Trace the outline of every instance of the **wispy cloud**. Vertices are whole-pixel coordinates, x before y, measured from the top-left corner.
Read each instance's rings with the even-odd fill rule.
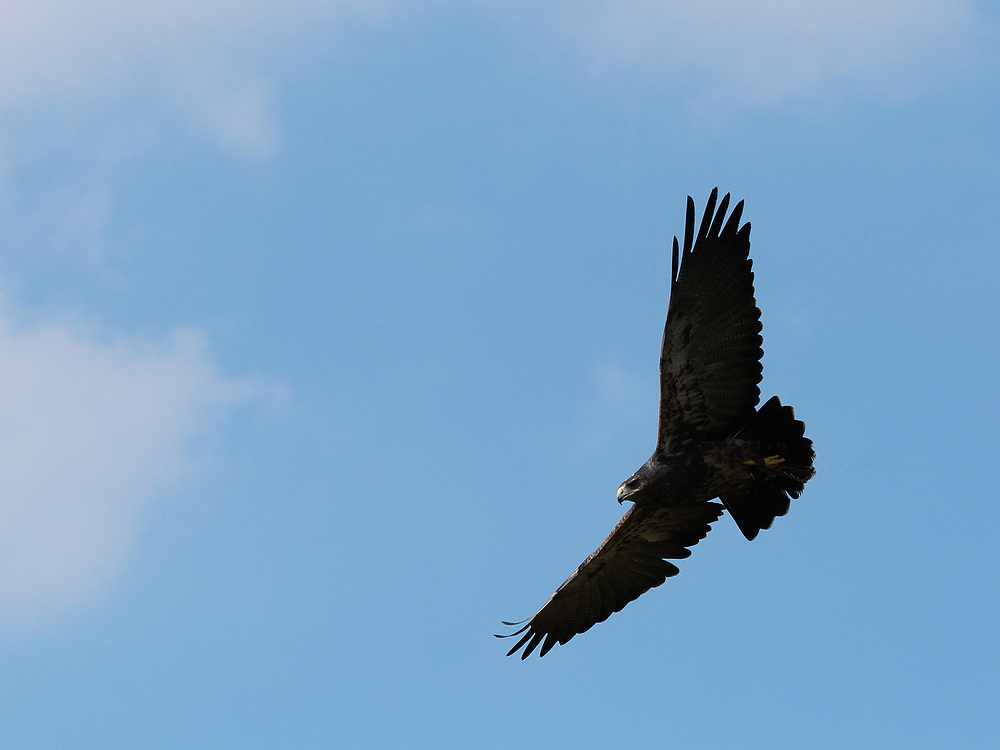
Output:
[[[202,336],[190,331],[178,331],[166,341],[156,345],[134,340],[103,343],[65,323],[53,323],[27,328],[16,325],[4,311],[0,315],[0,539],[0,624],[64,609],[85,600],[114,576],[127,556],[148,501],[183,475],[191,462],[189,442],[236,404],[262,396],[263,390],[245,382],[229,380],[217,374]]]
[[[654,381],[640,378],[617,361],[607,360],[596,364],[592,373],[592,384],[580,414],[572,429],[575,447],[587,453],[602,454],[625,432],[630,433],[655,431],[656,395]]]
[[[966,0],[812,0],[765,0],[749,3],[738,0],[596,0],[561,6],[554,17],[563,34],[578,44],[594,69],[619,71],[624,67],[647,83],[666,80],[686,84],[697,106],[727,109],[768,106],[802,96],[824,99],[854,91],[894,99],[963,74],[990,42],[985,21]]]
[[[266,155],[275,145],[268,82],[268,61],[276,48],[294,49],[296,35],[308,34],[314,27],[351,14],[380,14],[385,4],[377,0],[284,0],[94,0],[41,0],[25,2],[13,1],[0,6],[0,113],[21,107],[47,105],[54,101],[78,108],[138,90],[155,95],[213,134],[224,146],[254,156]]]
[[[562,37],[591,69],[627,69],[628,77],[649,83],[665,80],[689,84],[694,97],[730,105],[768,105],[791,96],[857,89],[893,97],[962,72],[982,47],[997,40],[985,36],[988,25],[969,0],[763,0],[751,4],[737,0],[601,0],[521,2],[478,0],[475,4],[514,34],[529,32],[535,41]],[[227,147],[257,156],[270,154],[276,142],[270,94],[276,77],[287,71],[287,61],[326,55],[339,26],[347,20],[380,23],[424,13],[445,14],[469,4],[445,0],[15,0],[0,6],[0,112],[35,102],[96,100],[131,89],[156,90]]]

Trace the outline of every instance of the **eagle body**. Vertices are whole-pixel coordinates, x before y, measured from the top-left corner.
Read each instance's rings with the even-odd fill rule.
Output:
[[[716,498],[744,494],[780,476],[781,464],[774,461],[769,465],[767,453],[772,446],[764,446],[748,440],[734,437],[719,441],[706,441],[693,444],[686,450],[660,456],[654,455],[624,484],[623,501],[630,481],[637,480],[640,488],[626,496],[637,505],[666,507],[711,501]]]
[[[758,460],[764,458],[743,440],[733,438],[722,441],[706,441],[691,445],[688,450],[650,458],[634,476],[641,481],[641,488],[629,494],[628,499],[638,505],[672,506],[709,501],[724,494],[744,491],[752,485]]]
[[[618,490],[618,501],[634,503],[605,541],[575,571],[532,618],[517,631],[500,637],[522,636],[507,655],[523,649],[522,660],[541,644],[542,657],[557,643],[564,644],[680,571],[668,560],[685,558],[726,510],[749,541],[789,510],[791,498],[797,498],[814,472],[812,442],[804,436],[805,425],[775,396],[759,407],[762,347],[760,315],[754,295],[749,223],[739,225],[744,203],[740,202],[726,221],[730,195],[724,196],[716,212],[717,189],[712,192],[696,236],[693,200],[688,196],[683,251],[674,237],[669,308],[661,346],[659,427],[656,448],[649,459]]]

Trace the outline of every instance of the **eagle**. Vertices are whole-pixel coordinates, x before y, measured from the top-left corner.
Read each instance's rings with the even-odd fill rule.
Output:
[[[669,304],[660,357],[660,396],[657,445],[650,459],[618,488],[617,501],[633,504],[608,537],[528,620],[504,625],[521,628],[500,638],[521,637],[506,655],[522,651],[524,660],[541,644],[540,656],[591,628],[680,570],[668,560],[685,558],[726,510],[749,541],[787,512],[813,474],[813,442],[804,436],[805,424],[795,419],[793,408],[773,397],[758,409],[763,356],[760,311],[756,304],[750,248],[750,223],[740,224],[744,203],[738,203],[726,221],[731,196],[727,193],[717,205],[718,188],[713,189],[696,235],[694,201],[688,196],[683,251],[674,236]]]

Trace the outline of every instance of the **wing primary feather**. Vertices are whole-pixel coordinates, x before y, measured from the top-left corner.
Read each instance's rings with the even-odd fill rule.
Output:
[[[515,627],[523,624],[528,622],[531,618],[524,618],[522,621],[513,622],[501,621],[503,625],[511,627]]]
[[[710,229],[709,236],[716,237],[718,236],[723,224],[730,201],[731,196],[727,192],[720,203],[718,209]]]
[[[540,631],[540,632],[533,633],[532,639],[525,648],[521,655],[522,660],[526,659],[532,653],[542,640],[546,633]]]
[[[522,637],[517,643],[517,644],[508,651],[507,656],[511,656],[519,649],[530,639],[534,636],[533,632],[530,631]]]
[[[736,234],[740,218],[741,218],[744,207],[744,201],[741,200],[735,207],[726,225],[722,231],[722,236],[727,237]]]
[[[526,624],[515,632],[507,634],[494,634],[494,637],[501,638],[508,638],[516,636],[522,633],[530,627],[530,623]],[[520,623],[509,623],[503,622],[504,625],[511,626],[515,626],[529,621],[525,620]]]
[[[544,643],[542,645],[539,656],[542,657],[558,642],[557,633],[556,631],[551,631],[546,638]]]
[[[695,205],[692,197],[688,195],[687,204],[685,229],[684,250],[684,255],[687,256],[692,250],[694,230],[695,214]]]
[[[552,628],[549,635],[553,642],[550,646],[547,640],[543,646],[543,651],[540,656],[544,655],[555,643],[565,643],[574,636],[579,629],[567,621],[563,621],[560,626]]]
[[[679,250],[678,239],[675,235],[673,239],[672,258],[671,281],[671,296],[672,294],[677,281],[679,265]]]
[[[706,237],[714,215],[714,211],[718,195],[718,188],[714,188],[707,203],[706,210],[699,230],[696,244],[701,241]]]

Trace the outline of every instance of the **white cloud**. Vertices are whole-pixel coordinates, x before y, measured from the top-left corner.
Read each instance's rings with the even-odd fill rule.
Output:
[[[28,328],[16,326],[8,314],[0,314],[0,540],[0,623],[65,609],[88,598],[114,577],[128,554],[147,503],[183,474],[190,463],[189,442],[232,406],[261,394],[250,384],[224,379],[214,370],[202,337],[188,330],[175,333],[168,341],[155,345],[134,340],[103,343],[64,324],[54,323]]]
[[[277,130],[272,121],[271,106],[271,87],[267,81],[250,79],[220,87],[217,80],[208,86],[191,84],[184,91],[184,98],[197,122],[211,132],[222,147],[231,152],[241,153],[259,158],[270,156],[274,152],[278,139]]]
[[[790,96],[856,89],[891,97],[958,73],[986,46],[986,22],[968,0],[616,0],[535,0],[477,0],[474,4],[500,20],[512,34],[528,33],[534,40],[561,37],[594,69],[613,70],[644,86],[659,80],[690,84],[691,96],[731,105],[767,105]],[[72,107],[125,91],[150,92],[187,114],[188,120],[212,133],[225,147],[259,157],[271,153],[277,140],[271,109],[271,87],[289,67],[329,53],[339,26],[348,18],[374,24],[426,13],[442,14],[471,3],[444,0],[10,0],[0,5],[0,114],[34,102],[64,101]]]
[[[966,0],[761,0],[752,3],[741,0],[594,0],[562,6],[556,20],[565,36],[577,42],[594,68],[639,71],[647,86],[650,78],[691,83],[692,96],[705,107],[740,108],[769,105],[803,95],[826,98],[854,90],[894,99],[964,72],[966,67],[985,49],[987,24]]]
[[[384,4],[376,0],[71,0],[13,0],[0,4],[0,113],[30,105],[47,105],[54,101],[73,108],[126,92],[150,92],[186,113],[190,121],[210,130],[224,146],[255,156],[266,155],[274,145],[274,130],[270,111],[267,60],[275,45],[295,49],[287,40],[310,33],[316,26],[350,14],[381,14]],[[320,40],[312,39],[320,52]]]

